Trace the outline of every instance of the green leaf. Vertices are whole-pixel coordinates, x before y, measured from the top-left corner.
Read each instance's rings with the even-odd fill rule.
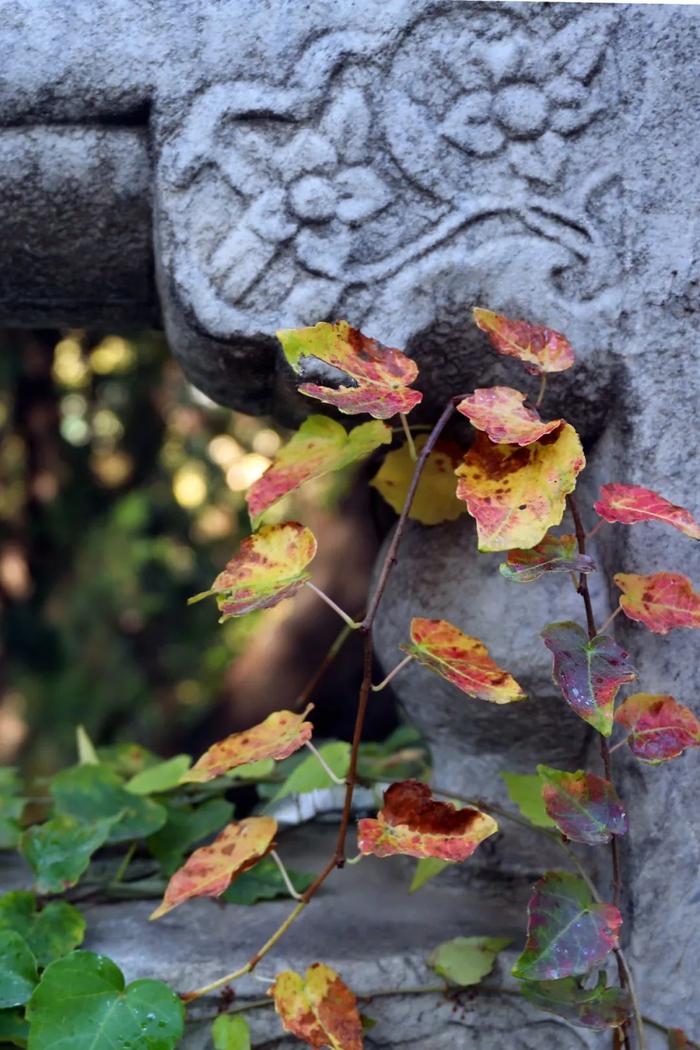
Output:
[[[232,819],[234,806],[223,799],[216,798],[207,801],[197,807],[189,806],[179,806],[169,800],[164,803],[167,814],[167,820],[164,826],[147,840],[148,848],[159,863],[165,875],[169,877],[180,867],[186,853],[191,848],[210,835],[221,830]]]
[[[547,981],[585,974],[605,960],[611,951],[617,948],[622,917],[617,907],[595,901],[583,879],[566,871],[548,872],[535,884],[528,906],[528,927],[526,944],[512,971],[514,976],[525,980]]]
[[[77,908],[65,901],[54,901],[47,904],[41,911],[37,911],[37,902],[33,893],[15,890],[0,897],[0,931],[13,930],[22,936],[35,956],[38,966],[43,968],[55,959],[67,954],[81,944],[85,933],[85,920]]]
[[[325,789],[335,786],[314,755],[311,754],[294,769],[281,786],[273,797],[272,801],[277,801],[291,794],[299,794],[320,789]],[[344,778],[348,772],[351,748],[349,743],[341,741],[334,741],[325,744],[318,749],[328,765],[339,778]]]
[[[84,727],[80,724],[76,730],[76,743],[79,761],[80,764],[86,764],[95,765],[99,764],[99,759],[93,744]]]
[[[146,837],[161,828],[168,817],[164,807],[150,799],[142,798],[126,790],[117,774],[103,765],[81,765],[62,770],[53,780],[50,790],[59,813],[70,815],[82,821],[95,821],[106,819],[113,821],[108,840],[113,843]]]
[[[229,888],[222,894],[221,899],[229,903],[248,906],[263,900],[270,900],[282,897],[288,897],[289,893],[277,866],[271,858],[265,857],[249,870],[243,872]],[[313,881],[314,875],[298,872],[291,869],[286,869],[291,881],[297,892],[303,893]]]
[[[36,874],[36,890],[41,893],[59,893],[76,884],[88,866],[91,855],[107,841],[114,820],[107,819],[86,823],[64,814],[59,814],[44,824],[33,826],[24,832],[20,841],[20,851]]]
[[[414,893],[449,866],[452,862],[435,857],[424,857],[417,860],[416,866],[411,884],[409,888],[409,893]]]
[[[511,943],[509,938],[469,937],[458,937],[440,944],[429,958],[428,963],[438,974],[456,984],[464,987],[477,984],[492,971],[497,956],[501,950]]]
[[[239,779],[250,781],[266,780],[274,775],[276,765],[275,760],[270,758],[248,763],[237,767],[233,769],[226,775],[234,779]]]
[[[7,1043],[23,1048],[27,1046],[29,1027],[24,1018],[24,1008],[0,1009],[0,1045]]]
[[[0,849],[14,849],[17,845],[22,831],[20,822],[25,804],[25,799],[19,794],[22,790],[22,783],[16,770],[10,767],[0,768]]]
[[[535,826],[545,828],[556,828],[556,824],[547,813],[541,791],[541,783],[539,778],[536,774],[524,775],[507,772],[501,772],[501,776],[505,782],[511,801],[517,805],[522,815]]]
[[[100,1050],[131,1047],[135,1050],[171,1050],[182,1036],[184,1029],[184,1007],[175,993],[164,982],[148,979],[135,981],[126,988],[121,971],[110,959],[87,951],[79,951],[54,962],[47,968],[28,1005],[27,1016],[30,1023],[30,1044],[31,1050]]]
[[[521,991],[525,998],[540,1009],[558,1016],[579,1027],[600,1031],[622,1025],[629,1016],[631,1008],[628,993],[619,987],[606,988],[606,976],[602,972],[595,987],[585,988],[574,978],[553,981],[533,982],[522,982]]]
[[[251,1050],[250,1033],[247,1021],[240,1015],[234,1015],[220,1014],[213,1023],[211,1028],[214,1050]]]
[[[37,966],[35,957],[23,937],[13,930],[1,930],[0,935],[0,1008],[19,1006],[28,1001],[37,982]]]
[[[128,778],[145,769],[158,764],[160,760],[153,752],[139,744],[133,743],[119,743],[114,745],[98,748],[97,753],[100,763],[106,765],[121,777]]]
[[[187,755],[181,754],[150,767],[136,774],[124,785],[126,790],[137,795],[146,795],[165,792],[179,786],[180,778],[190,768],[191,758]]]

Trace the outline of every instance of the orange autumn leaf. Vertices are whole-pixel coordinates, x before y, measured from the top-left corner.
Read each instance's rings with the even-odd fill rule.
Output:
[[[526,446],[557,429],[563,421],[558,419],[547,422],[543,421],[535,410],[525,406],[526,395],[515,389],[503,386],[495,386],[487,388],[477,388],[472,395],[463,399],[456,407],[459,412],[468,418],[474,427],[485,432],[493,443],[516,444],[522,446]]]
[[[410,626],[411,644],[400,646],[403,650],[429,669],[439,674],[469,696],[499,704],[504,704],[525,699],[525,695],[520,686],[510,674],[502,670],[489,655],[486,646],[479,640],[465,634],[458,628],[447,621],[421,618],[413,618]]]
[[[465,513],[465,508],[455,494],[454,471],[461,461],[463,452],[455,443],[439,440],[434,450],[429,454],[419,480],[408,517],[428,526],[455,519]],[[408,444],[388,453],[382,465],[370,483],[398,514],[402,510],[416,465],[410,454]],[[419,435],[415,442],[416,449],[419,454],[427,439],[427,435]]]
[[[218,897],[226,890],[234,878],[253,866],[273,848],[277,825],[275,820],[268,816],[253,816],[227,825],[211,845],[202,847],[194,851],[183,866],[171,877],[162,902],[148,918],[157,919],[189,899],[200,897]]]
[[[510,319],[504,316],[482,308],[474,308],[473,315],[477,326],[488,335],[494,349],[502,355],[517,358],[523,362],[528,372],[532,374],[559,372],[570,368],[575,360],[573,350],[569,342],[561,333],[543,326],[535,325],[525,321]]]
[[[458,477],[457,496],[465,502],[470,513],[476,520],[480,551],[495,551],[532,548],[542,540],[550,527],[559,524],[564,512],[566,495],[575,489],[577,476],[585,466],[585,458],[578,434],[570,424],[564,422],[557,430],[524,447],[510,444],[495,444],[482,432],[477,433],[475,440],[456,473]]]
[[[382,422],[375,420],[359,425],[348,432],[340,423],[326,416],[314,415],[309,417],[287,443],[280,449],[271,465],[247,492],[246,498],[252,523],[256,526],[262,515],[281,498],[311,479],[318,478],[368,456],[380,445],[392,443],[391,428]]]
[[[308,968],[304,977],[295,971],[285,971],[278,975],[268,994],[273,997],[275,1010],[281,1019],[283,1027],[308,1045],[315,1048],[329,1047],[333,1050],[363,1050],[362,1024],[355,996],[333,969],[323,963],[316,963]]]
[[[267,759],[282,760],[301,748],[311,737],[313,729],[312,723],[304,720],[314,706],[310,703],[302,713],[284,710],[272,713],[261,723],[247,730],[235,733],[211,746],[205,753],[181,778],[180,783],[209,781],[240,766]]]
[[[595,511],[608,522],[615,523],[632,524],[644,521],[658,521],[672,526],[693,539],[700,540],[700,526],[689,511],[671,502],[649,489],[634,485],[611,483],[602,486],[600,497],[594,504]]]
[[[221,613],[220,622],[257,610],[270,607],[291,596],[310,578],[305,569],[315,555],[317,546],[313,532],[297,522],[288,522],[283,524],[263,527],[256,533],[243,540],[236,555],[229,561],[222,572],[217,576],[209,590],[190,598],[188,605],[214,595]]]
[[[364,818],[358,821],[358,843],[361,853],[384,857],[399,854],[420,858],[434,857],[448,861],[460,862],[470,857],[483,840],[497,832],[499,826],[492,817],[474,808],[466,807],[459,810],[451,803],[434,800],[429,787],[425,783],[409,780],[391,785],[384,794],[384,803],[376,818]]]
[[[628,730],[627,743],[633,755],[640,760],[648,763],[655,764],[677,757],[687,749],[700,746],[700,723],[692,711],[669,695],[659,694],[636,693],[626,698],[615,712],[614,721]]]
[[[700,594],[694,591],[690,580],[682,574],[662,572],[651,575],[642,575],[619,573],[614,576],[614,582],[622,591],[620,605],[627,618],[643,623],[653,633],[664,634],[675,628],[700,628]]]
[[[419,373],[416,363],[397,349],[388,347],[367,336],[344,320],[333,324],[322,322],[310,327],[282,330],[276,333],[288,362],[297,373],[301,371],[303,358],[313,358],[342,372],[353,381],[354,385],[335,388],[306,382],[299,386],[300,392],[334,406],[345,414],[368,413],[378,419],[387,419],[399,413],[408,414],[422,399],[422,393],[409,388]]]

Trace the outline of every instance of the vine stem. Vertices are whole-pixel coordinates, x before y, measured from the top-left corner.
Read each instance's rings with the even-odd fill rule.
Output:
[[[456,405],[465,395],[460,394],[450,399],[429,435],[417,460],[403,507],[381,569],[377,585],[363,622],[359,625],[308,580],[306,584],[337,612],[351,629],[359,629],[364,636],[363,657],[363,674],[358,697],[358,704],[351,748],[343,809],[334,853],[301,897],[298,904],[260,949],[240,969],[180,997],[185,1002],[190,1002],[252,972],[261,960],[287,931],[333,871],[344,866],[346,840],[351,816],[353,795],[356,783],[359,752],[371,688],[373,647],[373,626],[392,568],[396,564],[398,548],[408,521],[408,516],[423,469],[431,452],[453,413]]]
[[[393,669],[379,684],[370,686],[373,692],[378,692],[384,689],[402,669],[408,665],[413,660],[413,656],[409,654],[397,665]]]
[[[353,620],[347,613],[319,588],[309,580],[305,580],[305,585],[311,590],[332,609],[336,612],[339,617],[345,622],[349,629],[353,630],[358,628],[360,624]]]
[[[646,1050],[645,1034],[631,973],[621,949],[615,950],[620,986],[628,990],[632,1004],[638,1043],[638,1050]],[[612,835],[610,845],[612,872],[613,904],[619,908],[622,888],[622,879],[619,846],[616,835]],[[598,635],[586,573],[579,573],[577,591],[584,602],[589,640],[593,640]],[[566,499],[573,519],[579,554],[586,555],[586,533],[578,506],[574,497],[570,494]],[[599,734],[600,753],[606,780],[613,785],[611,754],[607,738]],[[622,1029],[625,1048],[630,1046],[629,1032],[626,1025]]]
[[[294,710],[300,710],[305,707],[320,680],[339,654],[354,629],[349,624],[345,624],[331,645],[314,673],[295,702]]]

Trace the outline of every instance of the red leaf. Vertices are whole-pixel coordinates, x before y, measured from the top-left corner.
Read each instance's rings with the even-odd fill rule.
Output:
[[[540,634],[553,655],[553,676],[567,702],[578,715],[607,737],[612,733],[614,700],[620,686],[634,680],[637,676],[627,653],[611,638],[601,634],[590,641],[585,631],[576,623],[567,621],[547,625]]]
[[[547,813],[567,838],[592,845],[608,843],[613,836],[627,833],[627,818],[622,803],[610,782],[598,776],[581,770],[571,774],[539,764],[537,771],[542,783],[542,795]]]
[[[700,628],[700,595],[693,590],[690,580],[682,574],[663,572],[651,575],[642,575],[618,573],[614,577],[614,582],[624,592],[619,604],[628,618],[641,622],[654,633],[663,634],[674,628]]]
[[[277,825],[275,820],[268,816],[252,816],[226,826],[211,845],[195,850],[183,866],[170,879],[162,902],[148,918],[157,919],[185,901],[197,897],[218,897],[226,890],[235,877],[253,866],[273,848]]]
[[[181,779],[181,783],[190,782],[206,782],[237,767],[266,759],[282,760],[301,748],[312,736],[313,724],[304,720],[313,707],[310,703],[301,714],[285,710],[272,713],[261,723],[247,730],[235,733],[211,746],[206,752]]]
[[[345,414],[368,413],[378,419],[387,419],[399,413],[408,414],[422,399],[422,393],[408,388],[418,375],[418,368],[415,362],[400,351],[386,346],[367,336],[344,321],[333,324],[322,322],[314,326],[296,329],[281,330],[276,333],[281,342],[286,359],[296,372],[300,372],[302,359],[312,357],[343,372],[354,381],[354,386],[327,387],[312,383],[304,383],[298,388],[302,393],[334,406]]]
[[[482,308],[474,308],[473,313],[474,319],[478,327],[488,334],[492,345],[498,353],[521,360],[530,374],[558,372],[568,369],[573,365],[575,360],[573,350],[569,342],[562,334],[551,329],[524,321],[514,320]]]
[[[614,714],[615,721],[629,731],[627,742],[634,756],[643,761],[654,764],[677,757],[687,749],[700,746],[700,723],[691,710],[675,701],[671,695],[636,693],[626,698]]]
[[[376,819],[365,818],[358,821],[358,842],[361,853],[384,857],[401,854],[419,858],[434,857],[449,861],[462,861],[471,856],[481,842],[498,830],[498,824],[488,815],[469,807],[458,810],[450,803],[435,801],[427,785],[411,780],[392,784],[384,794],[384,804]]]
[[[295,521],[279,525],[265,526],[242,542],[237,553],[216,578],[210,590],[189,598],[189,605],[215,594],[221,614],[220,623],[231,617],[244,615],[252,611],[270,607],[291,596],[310,578],[305,569],[315,555],[317,546],[313,532]]]
[[[513,970],[514,977],[542,981],[557,980],[586,973],[603,962],[611,951],[618,946],[618,932],[622,922],[621,914],[615,906],[595,902],[585,881],[569,872],[547,872],[535,885],[528,906],[528,933],[525,947]]]
[[[429,669],[436,672],[470,696],[498,704],[503,704],[525,699],[525,695],[518,683],[494,662],[482,642],[465,634],[458,628],[446,621],[420,618],[414,618],[411,622],[411,644],[400,647]]]
[[[560,572],[591,573],[596,567],[591,557],[579,554],[577,540],[574,535],[564,535],[556,536],[548,532],[541,542],[529,550],[513,550],[508,552],[507,560],[499,566],[500,573],[511,582],[526,583],[533,582],[545,573]]]
[[[486,432],[492,442],[514,444],[526,446],[557,429],[563,421],[559,419],[547,422],[542,421],[536,410],[524,406],[526,395],[517,390],[502,385],[486,388],[477,388],[472,395],[462,400],[457,406],[457,410],[468,418],[474,427]]]
[[[668,524],[693,539],[700,540],[700,525],[686,509],[672,503],[653,491],[639,486],[611,483],[602,486],[600,498],[594,505],[595,511],[608,522],[615,523],[632,524],[644,521],[653,520]]]
[[[333,1050],[363,1050],[362,1024],[355,996],[334,970],[322,963],[317,963],[308,968],[304,977],[294,971],[286,971],[278,975],[268,994],[273,997],[276,1012],[280,1016],[284,1029],[314,1048],[329,1047]]]

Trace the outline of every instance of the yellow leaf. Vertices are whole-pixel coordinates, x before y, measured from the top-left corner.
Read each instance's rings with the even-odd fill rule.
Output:
[[[462,457],[462,451],[452,442],[438,442],[436,449],[430,453],[423,470],[412,504],[409,517],[426,525],[432,525],[458,518],[466,510],[457,498],[455,490],[454,472]],[[404,445],[389,453],[371,483],[397,513],[401,513],[416,464],[410,456],[408,445]],[[419,435],[415,442],[417,452],[422,451],[428,435]]]
[[[294,971],[285,971],[279,975],[268,993],[273,997],[275,1009],[282,1021],[284,1028],[312,1047],[316,1048],[329,1047],[333,1050],[363,1050],[362,1025],[355,996],[334,970],[323,963],[317,963],[308,968],[304,977]]]

